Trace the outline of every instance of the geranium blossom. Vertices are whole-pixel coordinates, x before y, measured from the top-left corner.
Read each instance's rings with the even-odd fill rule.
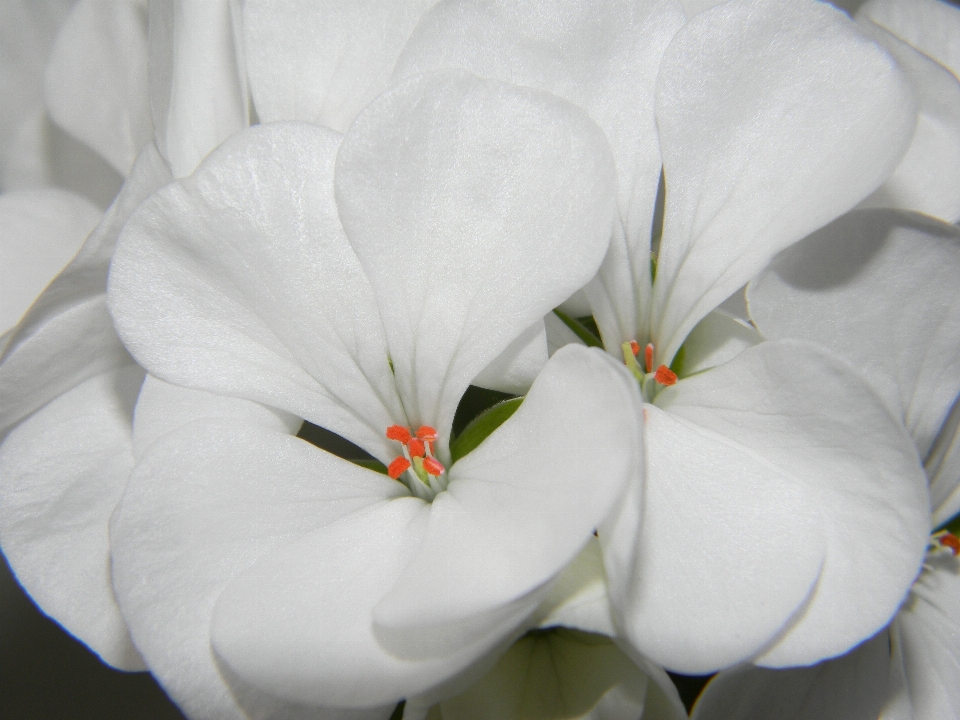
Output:
[[[781,255],[749,288],[750,312],[767,336],[814,339],[865,373],[909,431],[930,483],[933,529],[940,526],[960,512],[960,455],[957,442],[958,398],[960,391],[960,296],[956,280],[960,267],[960,236],[955,227],[906,213],[859,211],[844,217]],[[776,672],[746,667],[719,675],[698,704],[696,718],[840,718],[912,717],[918,720],[953,717],[960,713],[960,642],[960,564],[956,540],[934,532],[925,566],[890,627],[846,656],[814,667]]]
[[[638,449],[625,441],[639,430],[636,411],[605,412],[614,399],[636,391],[628,374],[607,358],[580,350],[559,355],[546,367],[517,413],[476,450],[453,464],[449,448],[453,410],[471,379],[531,324],[590,277],[601,261],[613,216],[613,170],[603,133],[573,106],[546,94],[454,74],[414,81],[385,94],[356,120],[338,152],[339,135],[314,125],[266,125],[225,143],[193,176],[153,196],[128,223],[114,260],[110,287],[114,318],[133,355],[159,378],[273,406],[336,431],[387,463],[429,451],[441,465],[415,479],[409,466],[393,473],[413,487],[422,482],[436,494],[431,504],[412,496],[404,485],[316,450],[290,437],[281,417],[239,398],[229,408],[253,407],[227,425],[212,419],[209,403],[200,408],[209,421],[172,425],[143,392],[136,421],[161,426],[139,458],[111,532],[116,591],[136,641],[154,672],[191,715],[239,713],[222,677],[293,702],[389,711],[399,698],[429,693],[520,633],[557,575],[583,546],[613,505],[636,466]],[[210,641],[228,668],[221,677],[210,654]],[[406,436],[421,431],[422,449]]]
[[[698,15],[678,31],[684,17],[678,4],[654,1],[626,11],[567,8],[561,23],[547,10],[461,2],[441,4],[425,17],[397,65],[400,73],[450,65],[551,90],[580,104],[605,128],[614,148],[620,180],[618,203],[622,222],[598,278],[587,290],[606,348],[632,366],[645,391],[646,437],[648,482],[616,524],[601,532],[618,624],[636,649],[671,668],[699,673],[759,654],[770,664],[810,661],[843,651],[886,623],[916,571],[926,538],[926,496],[909,441],[863,381],[808,345],[763,343],[725,365],[678,383],[667,367],[697,323],[778,251],[867,196],[895,168],[914,130],[913,102],[893,63],[837,12],[817,3],[731,2]],[[747,328],[714,315],[694,334],[681,376],[717,365],[752,343]],[[661,154],[666,182],[666,209],[654,280],[649,259],[649,230]],[[849,565],[853,556],[876,571],[866,576]],[[846,477],[844,490],[824,480]]]

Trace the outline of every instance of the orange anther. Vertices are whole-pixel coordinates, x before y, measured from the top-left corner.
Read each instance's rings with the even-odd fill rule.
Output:
[[[634,356],[638,355],[640,351],[640,346],[635,340],[631,340],[629,344],[632,352]]]
[[[644,352],[645,362],[645,371],[648,373],[652,371],[653,365],[653,359],[654,347],[652,343],[648,343],[645,348]]]
[[[433,442],[437,440],[438,434],[436,430],[432,427],[424,425],[417,430],[416,435],[418,438],[424,441]]]
[[[401,474],[410,468],[411,463],[402,456],[397,456],[390,464],[387,469],[389,477],[395,480],[399,478]]]
[[[660,365],[657,369],[654,378],[660,384],[666,386],[670,386],[676,383],[678,379],[677,375],[665,365]]]
[[[950,549],[953,555],[956,556],[960,555],[960,538],[948,532],[947,532],[937,538],[938,543],[942,546]]]
[[[411,436],[410,431],[406,428],[398,425],[392,425],[387,428],[386,433],[386,437],[389,439],[401,442],[403,444],[410,442]]]
[[[424,442],[417,438],[412,438],[407,446],[411,457],[423,457],[425,454],[425,449]]]
[[[438,476],[444,472],[444,466],[434,458],[430,457],[423,458],[423,468],[429,475]]]

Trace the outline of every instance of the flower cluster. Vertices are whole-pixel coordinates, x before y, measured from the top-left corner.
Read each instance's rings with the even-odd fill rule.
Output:
[[[669,674],[714,675],[691,712],[700,720],[960,717],[960,230],[960,28],[960,10],[941,0],[868,0],[853,14],[816,0],[636,0],[315,2],[258,0],[78,0],[72,8],[11,3],[2,37],[33,27],[19,62],[0,69],[18,93],[0,119],[0,210],[4,259],[0,386],[0,544],[18,579],[41,608],[116,669],[149,670],[190,719],[440,720],[554,718],[675,720],[689,716]]]

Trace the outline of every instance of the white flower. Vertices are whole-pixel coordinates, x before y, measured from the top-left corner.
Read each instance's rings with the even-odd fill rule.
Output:
[[[776,337],[800,337],[818,341],[866,375],[910,433],[930,483],[932,528],[940,527],[960,511],[960,447],[957,442],[960,384],[960,294],[956,280],[960,269],[960,235],[956,228],[916,215],[886,211],[858,211],[844,217],[782,254],[749,288],[750,313],[764,333]],[[775,716],[802,719],[877,717],[928,720],[958,716],[960,706],[960,565],[949,542],[936,533],[924,568],[889,628],[843,657],[813,667],[776,672],[744,667],[719,675],[699,703],[695,717],[744,719]]]

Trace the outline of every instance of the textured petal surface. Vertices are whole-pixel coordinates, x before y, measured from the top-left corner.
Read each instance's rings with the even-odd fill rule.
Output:
[[[123,176],[128,175],[141,148],[154,138],[149,102],[147,24],[147,3],[136,0],[80,0],[57,37],[46,69],[44,89],[47,108],[56,122],[97,151]]]
[[[906,2],[899,0],[870,0],[859,9],[858,17],[864,16],[884,27],[905,41],[952,71],[954,75],[960,77],[960,10],[953,4],[939,0],[913,0]]]
[[[783,670],[759,668],[748,665],[722,672],[710,682],[698,700],[692,716],[694,720],[767,720],[771,718],[786,720],[877,720],[886,694],[891,665],[889,635],[885,630],[845,656],[808,667]]]
[[[219,666],[210,645],[210,625],[214,603],[224,587],[262,556],[343,516],[382,501],[403,486],[341,460],[288,435],[276,416],[252,412],[249,401],[235,400],[236,416],[229,420],[220,401],[213,406],[214,418],[201,418],[156,440],[139,460],[110,527],[115,591],[135,642],[153,673],[189,717],[216,720],[255,718],[388,718],[391,708],[359,716],[298,708],[245,685]]]
[[[207,0],[203,2],[188,0],[156,0],[149,3],[149,29],[150,103],[157,145],[177,178],[189,175],[206,155],[226,138],[247,126],[248,101],[243,59],[238,37],[239,7],[235,0]]]
[[[838,220],[782,254],[748,288],[750,312],[761,331],[770,338],[794,337],[823,344],[863,372],[911,433],[921,458],[927,457],[960,391],[960,233],[956,228],[919,216],[886,211],[858,211]],[[943,488],[933,493],[935,508],[960,481],[960,477],[948,478],[944,467]]]
[[[771,640],[793,608],[797,608],[823,562],[810,599],[762,657],[767,665],[805,664],[842,653],[889,622],[921,564],[929,530],[927,486],[910,439],[867,384],[845,364],[811,344],[785,341],[762,343],[725,364],[663,390],[656,400],[666,413],[649,408],[648,465],[643,524],[631,605],[622,605],[622,592],[612,589],[613,604],[629,608],[631,640],[640,650],[669,667],[702,672],[750,657]],[[702,637],[716,639],[708,653]],[[643,609],[659,608],[655,616]]]
[[[320,126],[291,123],[260,126],[232,139],[209,158],[194,175],[166,188],[144,204],[126,227],[112,265],[110,284],[111,308],[119,332],[139,362],[153,374],[170,382],[252,399],[291,412],[342,435],[386,461],[393,459],[383,430],[404,418],[396,393],[373,293],[341,228],[333,198],[333,162],[341,136]]]
[[[666,183],[666,209],[654,290],[653,335],[658,363],[668,363],[695,323],[759,271],[775,253],[846,211],[875,189],[895,168],[910,143],[916,120],[912,91],[891,58],[863,36],[843,13],[822,2],[734,0],[697,15],[675,37],[664,56],[658,79],[657,117]]]
[[[117,337],[106,309],[105,289],[107,270],[117,237],[123,224],[140,202],[169,179],[169,171],[153,147],[147,146],[119,196],[69,266],[56,278],[26,314],[6,345],[0,366],[0,432],[83,380],[129,362],[129,357]]]
[[[104,661],[124,670],[145,669],[131,641],[112,592],[107,529],[109,518],[120,498],[133,463],[131,428],[133,407],[144,373],[131,362],[124,367],[92,377],[45,406],[12,431],[0,449],[0,544],[18,579],[41,609],[94,650]]]
[[[520,409],[484,443],[451,468],[450,490],[439,494],[431,506],[412,498],[388,502],[323,529],[265,559],[236,581],[221,595],[215,615],[214,640],[218,652],[242,677],[281,696],[341,706],[363,706],[427,692],[519,634],[519,627],[546,594],[546,585],[585,544],[629,475],[636,473],[634,450],[623,443],[623,434],[639,435],[638,421],[627,412],[595,424],[615,438],[604,460],[591,459],[592,485],[584,484],[583,453],[559,453],[555,444],[581,423],[581,412],[592,419],[623,393],[633,392],[632,379],[599,351],[571,348],[554,357],[537,380]],[[297,568],[312,568],[308,579]]]
[[[343,133],[361,109],[383,91],[404,45],[422,14],[438,0],[309,0],[247,0],[243,13],[246,54],[252,95],[260,121],[297,120],[317,122]]]
[[[911,595],[896,620],[908,690],[915,720],[950,719],[960,717],[960,685],[955,681],[960,675],[960,560],[944,553],[927,560],[930,567],[923,572],[914,585]]]
[[[50,188],[43,190],[8,192],[0,196],[0,253],[0,329],[6,330],[12,328],[47,285],[74,256],[89,233],[100,221],[102,214],[98,208],[83,198],[65,191]]]
[[[448,491],[437,496],[432,505],[424,543],[391,590],[376,607],[374,620],[381,642],[393,652],[405,656],[433,656],[453,651],[462,644],[475,643],[488,634],[506,634],[510,629],[500,616],[500,609],[521,600],[528,614],[545,597],[539,588],[555,576],[581,551],[620,496],[626,483],[640,472],[640,420],[634,408],[640,404],[636,384],[628,372],[599,350],[572,345],[558,351],[544,369],[516,413],[477,448],[451,467]],[[434,608],[424,615],[417,603],[428,597]]]
[[[337,155],[336,188],[341,220],[377,295],[400,395],[412,424],[426,423],[441,431],[441,457],[456,405],[471,379],[518,336],[588,281],[597,269],[607,245],[615,213],[615,176],[608,146],[601,130],[574,106],[544,92],[480,80],[465,73],[444,73],[413,80],[386,93],[359,115]]]
[[[910,81],[918,101],[918,122],[910,148],[892,176],[862,204],[866,207],[890,207],[923,212],[950,222],[960,219],[960,82],[951,72],[880,27],[862,18],[858,23],[860,28],[894,56]]]

